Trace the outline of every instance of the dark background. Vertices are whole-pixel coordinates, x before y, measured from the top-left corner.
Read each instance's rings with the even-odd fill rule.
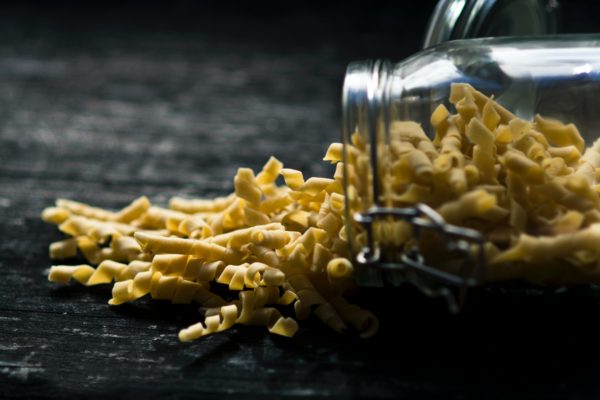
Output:
[[[598,398],[598,349],[600,306],[595,288],[552,291],[494,288],[474,292],[462,315],[449,315],[441,303],[424,298],[409,287],[398,290],[364,290],[353,300],[381,316],[381,333],[372,340],[360,340],[352,333],[337,336],[315,320],[305,321],[295,339],[285,339],[268,334],[264,328],[240,327],[188,344],[178,343],[177,330],[199,320],[196,308],[146,300],[113,308],[106,305],[111,288],[58,287],[46,281],[48,243],[62,238],[55,228],[41,223],[38,213],[60,196],[117,209],[143,193],[161,205],[172,195],[209,196],[231,192],[233,174],[240,165],[258,169],[272,153],[307,176],[331,173],[320,160],[329,142],[339,140],[340,95],[345,66],[352,60],[371,58],[402,59],[418,51],[434,1],[308,2],[91,2],[62,1],[58,2],[3,2],[0,14],[0,398],[108,397],[113,398],[195,398],[231,396],[271,397],[447,398]],[[599,11],[595,1],[564,1],[562,32],[597,32]]]

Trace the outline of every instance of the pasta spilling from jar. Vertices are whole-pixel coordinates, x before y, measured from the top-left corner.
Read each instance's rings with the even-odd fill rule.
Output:
[[[271,333],[292,337],[299,327],[296,321],[307,318],[313,314],[335,331],[342,332],[350,326],[363,337],[371,337],[378,330],[378,320],[372,313],[348,302],[343,296],[344,292],[354,285],[343,224],[344,202],[341,175],[337,174],[334,179],[316,178],[305,179],[300,171],[284,168],[281,162],[272,156],[257,175],[249,168],[240,168],[234,179],[235,192],[228,196],[210,200],[171,198],[168,209],[153,205],[146,197],[140,197],[117,213],[66,199],[58,199],[55,206],[44,210],[41,217],[46,221],[58,225],[58,229],[72,238],[50,244],[50,257],[55,260],[65,260],[81,254],[89,264],[52,266],[48,276],[50,281],[65,283],[74,280],[84,285],[113,284],[111,304],[115,306],[147,296],[179,304],[196,302],[204,312],[204,320],[180,331],[179,340],[187,341],[230,328],[235,324],[264,325]],[[218,295],[214,285],[225,285],[234,295],[232,300]],[[283,176],[286,185],[276,185],[278,176]]]
[[[457,112],[453,114],[442,104],[434,110],[430,121],[434,131],[429,137],[416,121],[393,121],[387,140],[377,145],[377,174],[371,170],[369,142],[357,131],[345,148],[339,143],[331,144],[324,159],[337,165],[333,178],[304,178],[302,172],[287,168],[272,156],[259,173],[240,167],[234,179],[234,194],[213,199],[171,198],[168,209],[154,205],[142,196],[117,213],[63,198],[42,212],[42,218],[70,237],[50,245],[51,259],[66,260],[82,255],[89,264],[52,266],[48,280],[65,284],[72,279],[84,285],[113,284],[111,304],[115,306],[147,296],[177,303],[197,303],[204,312],[204,320],[180,331],[179,339],[187,341],[228,329],[235,324],[262,325],[275,334],[292,337],[298,329],[297,321],[314,315],[335,331],[342,332],[350,326],[363,337],[371,337],[378,329],[378,319],[370,312],[348,302],[343,294],[356,285],[351,253],[365,244],[365,234],[355,222],[344,219],[372,203],[374,178],[382,189],[379,202],[389,207],[409,207],[421,202],[433,207],[448,223],[477,229],[486,238],[486,281],[522,280],[545,285],[600,282],[600,140],[587,149],[576,127],[536,115],[534,121],[524,121],[467,84],[454,84],[449,98]],[[413,237],[408,223],[387,220],[376,225],[376,244],[389,253],[401,254]],[[440,238],[431,237],[431,242],[419,243],[423,254],[443,269],[448,260],[440,259],[435,241]],[[225,285],[234,296],[224,299],[214,285]],[[347,242],[346,226],[352,226],[351,244]],[[281,175],[285,185],[275,183]]]

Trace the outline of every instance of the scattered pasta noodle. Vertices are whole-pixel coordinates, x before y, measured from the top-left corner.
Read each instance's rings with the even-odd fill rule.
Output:
[[[305,181],[301,172],[284,168],[280,161],[272,156],[258,174],[247,168],[240,168],[234,179],[234,193],[214,199],[186,199],[175,197],[169,201],[169,209],[154,205],[145,197],[138,198],[121,210],[113,212],[63,198],[42,212],[42,218],[70,237],[50,245],[51,259],[62,261],[82,255],[89,264],[52,266],[48,276],[50,281],[65,284],[72,280],[86,286],[112,284],[112,297],[108,303],[115,306],[147,296],[176,304],[195,303],[204,311],[204,320],[180,331],[179,340],[188,341],[228,329],[237,324],[265,326],[270,333],[291,337],[299,330],[297,320],[306,318],[313,314],[334,330],[341,332],[351,327],[362,337],[370,337],[376,332],[378,323],[374,315],[341,298],[344,291],[354,285],[351,278],[352,264],[349,260],[349,247],[342,237],[344,200],[340,174],[334,179],[310,178]],[[237,295],[227,299],[217,294],[216,285],[222,285]],[[339,158],[341,143],[330,152],[335,159]],[[281,174],[286,185],[277,185],[276,180]]]
[[[377,148],[379,171],[371,171],[369,141],[357,131],[345,148],[339,143],[332,143],[323,159],[337,165],[334,178],[304,178],[302,172],[285,167],[272,156],[259,173],[241,167],[234,178],[234,193],[213,199],[171,198],[168,209],[153,204],[144,196],[115,212],[60,198],[55,205],[42,211],[42,220],[54,225],[69,238],[50,244],[50,258],[61,262],[82,255],[89,264],[51,266],[48,280],[64,284],[72,280],[84,285],[113,284],[111,305],[118,305],[148,296],[177,303],[197,303],[204,312],[204,320],[180,331],[179,338],[185,342],[228,329],[237,324],[265,326],[271,333],[291,337],[298,331],[298,321],[314,315],[333,330],[341,332],[351,327],[362,337],[374,336],[380,324],[372,313],[348,302],[344,294],[355,285],[351,252],[366,243],[360,226],[345,220],[345,206],[355,213],[372,203],[374,178],[380,180],[381,203],[389,207],[407,207],[423,202],[434,208],[449,223],[476,229],[486,238],[487,282],[520,279],[539,284],[599,283],[600,275],[600,140],[586,149],[576,126],[538,116],[532,121],[524,121],[467,84],[453,84],[450,99],[456,114],[441,104],[431,113],[432,140],[415,121],[394,121],[390,127],[388,140]],[[411,227],[402,221],[384,220],[374,225],[376,244],[384,249],[383,254],[400,253],[413,241]],[[215,293],[215,285],[224,285],[235,295],[229,300]],[[435,257],[436,245],[422,245],[426,257]],[[349,244],[346,226],[353,226]],[[280,175],[285,185],[275,183]]]

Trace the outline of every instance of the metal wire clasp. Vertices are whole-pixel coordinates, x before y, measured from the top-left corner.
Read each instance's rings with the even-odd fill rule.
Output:
[[[432,297],[441,296],[446,300],[450,312],[458,312],[464,304],[468,288],[479,284],[482,280],[482,274],[485,269],[486,261],[484,249],[484,238],[478,231],[446,223],[442,216],[426,204],[420,203],[413,207],[397,208],[373,207],[362,213],[356,213],[354,217],[355,221],[362,225],[366,233],[367,243],[355,257],[358,264],[370,268],[401,272],[405,280],[415,285],[424,293]],[[383,259],[374,234],[373,222],[385,217],[392,217],[404,220],[412,226],[413,234],[413,239],[400,257],[400,261],[389,262]],[[428,265],[419,248],[419,240],[425,231],[430,231],[438,233],[444,241],[447,253],[455,255],[460,261],[457,275]],[[472,244],[477,247],[476,256],[471,250]]]

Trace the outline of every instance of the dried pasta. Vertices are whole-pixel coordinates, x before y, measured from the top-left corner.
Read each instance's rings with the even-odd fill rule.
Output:
[[[467,84],[453,84],[449,101],[457,111],[454,115],[444,104],[435,108],[431,116],[432,140],[427,137],[419,124],[407,121],[394,121],[391,125],[388,141],[377,145],[381,171],[371,172],[365,162],[370,155],[369,141],[356,132],[346,150],[348,187],[346,193],[355,212],[363,209],[372,195],[370,181],[378,178],[383,192],[379,201],[386,206],[404,207],[423,202],[434,208],[448,223],[479,229],[487,241],[486,246],[489,264],[484,276],[487,282],[510,279],[522,279],[535,284],[599,283],[600,258],[597,215],[600,211],[600,139],[587,148],[576,126],[536,115],[532,122],[521,119]],[[411,234],[392,230],[394,222],[383,220],[374,225],[375,241],[385,255],[399,254],[411,241]],[[441,259],[432,237],[430,243],[420,244],[425,257],[434,260],[440,268],[450,267],[453,261]],[[360,225],[352,225],[355,232],[352,245],[356,249],[365,244]],[[359,179],[354,184],[353,173],[358,173]],[[334,158],[332,149],[326,158]]]
[[[89,264],[52,266],[48,280],[64,284],[73,279],[83,285],[113,284],[111,306],[133,301],[145,296],[175,303],[198,303],[205,312],[205,319],[180,331],[179,338],[185,342],[228,329],[236,324],[263,325],[273,334],[292,336],[298,331],[298,321],[314,315],[338,333],[352,327],[362,338],[374,335],[380,325],[374,314],[348,302],[344,294],[356,285],[351,253],[366,244],[366,235],[354,221],[346,221],[346,207],[352,212],[365,210],[373,196],[373,180],[379,180],[381,191],[380,203],[390,207],[405,207],[426,202],[449,223],[476,228],[484,235],[488,269],[484,271],[487,282],[520,278],[536,284],[600,283],[600,140],[587,149],[576,127],[537,115],[533,121],[524,121],[467,84],[453,84],[449,100],[456,112],[441,104],[434,109],[430,119],[432,140],[415,121],[392,121],[387,140],[378,145],[379,171],[370,170],[371,142],[357,130],[346,145],[331,143],[323,160],[336,164],[334,178],[304,177],[300,171],[284,167],[281,162],[272,156],[257,175],[250,168],[240,168],[234,178],[234,193],[212,199],[171,198],[168,208],[153,205],[147,197],[141,197],[117,212],[66,199],[58,199],[55,205],[42,211],[42,220],[56,225],[69,238],[50,244],[50,258],[63,261],[80,254]],[[382,254],[398,256],[413,239],[410,226],[402,221],[382,220],[374,224],[375,243],[382,248]],[[426,258],[438,259],[440,268],[447,267],[437,254],[434,237],[421,248]],[[223,298],[212,290],[215,285],[224,285],[237,295],[235,300]],[[295,318],[285,316],[285,306],[292,306]],[[350,236],[344,227],[350,226],[354,234]],[[284,185],[276,183],[279,176],[283,178]]]
[[[48,280],[64,284],[72,280],[84,285],[113,284],[112,297],[108,303],[115,306],[147,296],[176,303],[198,303],[205,311],[205,320],[181,330],[179,337],[184,342],[231,328],[235,324],[264,325],[270,333],[292,337],[298,329],[297,319],[303,319],[313,314],[339,333],[351,326],[364,336],[363,312],[345,303],[340,312],[326,299],[337,297],[351,282],[352,265],[349,259],[349,248],[343,234],[344,199],[340,172],[335,179],[311,178],[305,180],[301,172],[284,168],[280,161],[272,156],[257,175],[250,169],[240,168],[234,179],[235,193],[212,200],[172,198],[167,209],[154,205],[145,197],[140,197],[116,213],[63,198],[42,212],[42,217],[47,223],[57,224],[60,230],[72,237],[50,245],[52,259],[63,260],[82,254],[89,264],[52,266]],[[231,292],[239,292],[238,300],[228,300],[211,291],[211,285],[225,285]],[[333,144],[326,157],[335,164],[341,160],[342,144]],[[281,307],[292,306],[297,318],[285,316]],[[278,176],[283,176],[284,186],[276,183]],[[376,324],[370,324],[370,332],[375,330]],[[316,283],[324,275],[325,282]],[[331,283],[327,277],[327,270],[331,276]]]

